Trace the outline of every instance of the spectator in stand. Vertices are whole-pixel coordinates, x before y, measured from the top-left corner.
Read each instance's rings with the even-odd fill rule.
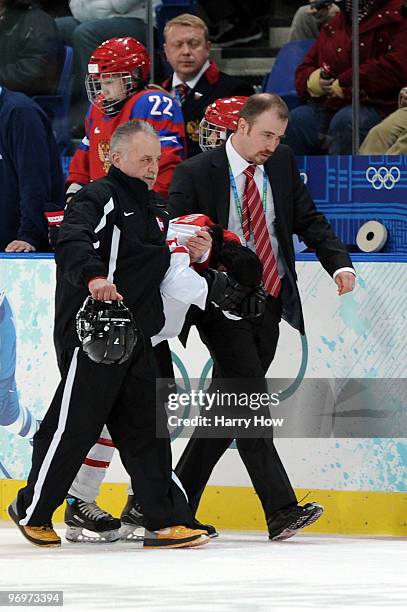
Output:
[[[291,111],[286,140],[296,154],[350,154],[352,150],[352,59],[351,22],[352,0],[344,0],[342,10],[325,25],[315,43],[296,72],[296,86],[299,94],[307,102]],[[360,44],[360,140],[364,138],[370,129],[397,108],[398,93],[407,81],[407,19],[401,12],[401,0],[361,0],[359,4]]]
[[[61,42],[53,19],[30,0],[0,0],[0,85],[12,90],[21,92],[30,96],[54,94],[57,85],[62,65],[63,51]]]
[[[58,150],[49,121],[45,114],[34,101],[22,94],[10,91],[0,85],[0,220],[0,250],[10,253],[17,252],[50,251],[49,247],[46,217],[54,217],[54,223],[57,215],[53,211],[62,211],[64,204],[63,178]]]
[[[370,130],[360,148],[360,154],[365,155],[394,155],[407,154],[407,86],[400,91],[399,102],[399,108]]]
[[[89,59],[94,49],[106,40],[117,37],[132,37],[146,45],[146,0],[70,0],[69,4],[72,15],[55,19],[56,23],[65,44],[74,48],[74,82],[72,98],[74,109],[73,123],[82,123],[88,104],[86,95],[85,84]],[[154,5],[161,4],[155,0]],[[79,131],[77,127],[74,131]]]
[[[163,83],[163,87],[176,97],[181,105],[185,123],[185,127],[188,158],[201,152],[199,145],[199,125],[209,104],[220,98],[238,95],[249,96],[254,93],[253,87],[244,81],[221,72],[215,63],[209,60],[209,56],[211,45],[208,38],[208,29],[204,21],[198,17],[190,14],[182,14],[167,22],[164,31],[165,44],[164,49],[168,60],[174,72],[172,76]]]
[[[329,20],[339,12],[339,7],[332,1],[325,2],[316,0],[309,0],[309,4],[299,7],[294,16],[292,21],[288,40],[289,42],[307,39],[316,39],[319,35],[320,30]]]

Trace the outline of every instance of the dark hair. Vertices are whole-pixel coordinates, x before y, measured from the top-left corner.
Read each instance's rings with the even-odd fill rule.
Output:
[[[219,248],[216,256],[211,259],[211,267],[216,267],[223,266],[231,277],[244,286],[255,287],[261,284],[263,269],[261,262],[257,255],[249,248],[232,241],[224,241]]]
[[[257,117],[264,112],[270,110],[275,110],[281,120],[288,120],[289,112],[287,105],[281,97],[275,94],[265,93],[260,93],[250,96],[242,108],[239,115],[240,118],[244,118],[251,125]]]

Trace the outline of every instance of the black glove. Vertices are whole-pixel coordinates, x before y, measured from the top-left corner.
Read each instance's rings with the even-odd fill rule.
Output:
[[[243,318],[255,318],[265,313],[266,305],[266,301],[268,294],[260,285],[247,294],[240,303],[234,310],[230,310],[229,312],[234,315]]]
[[[209,289],[207,303],[212,303],[225,311],[231,311],[238,310],[240,304],[245,297],[253,291],[252,288],[241,285],[226,273],[218,271],[208,268],[202,272],[202,276],[206,279]]]

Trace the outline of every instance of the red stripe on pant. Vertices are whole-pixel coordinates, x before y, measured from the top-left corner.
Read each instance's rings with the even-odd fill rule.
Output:
[[[114,444],[112,440],[108,438],[99,438],[96,444],[99,444],[110,447],[114,447]]]
[[[110,461],[103,461],[86,458],[83,463],[86,465],[99,468],[106,468],[110,465]]]

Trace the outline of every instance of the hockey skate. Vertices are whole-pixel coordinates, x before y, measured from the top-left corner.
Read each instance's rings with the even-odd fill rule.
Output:
[[[121,522],[120,535],[121,540],[129,542],[134,541],[140,541],[144,540],[144,517],[140,506],[135,499],[133,495],[129,495],[126,505],[123,510],[120,518]]]
[[[65,517],[64,519],[67,526],[65,537],[69,542],[94,543],[105,543],[114,542],[120,540],[120,520],[115,518],[107,512],[103,511],[95,502],[86,502],[77,498],[69,495],[66,499]]]
[[[294,536],[299,530],[309,526],[317,520],[322,515],[324,508],[320,505],[313,502],[308,503],[303,506],[297,505],[290,506],[279,511],[272,517],[268,518],[269,539],[273,541],[279,541],[287,539]]]

